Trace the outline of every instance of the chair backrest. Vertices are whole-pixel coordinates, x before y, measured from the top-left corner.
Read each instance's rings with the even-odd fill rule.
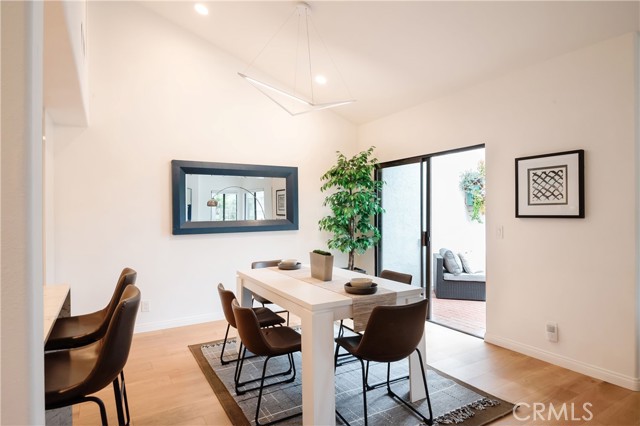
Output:
[[[232,327],[237,328],[234,313],[232,307],[232,302],[236,299],[235,294],[231,291],[225,289],[222,283],[219,283],[217,288],[223,311],[226,320]]]
[[[278,265],[281,261],[281,259],[276,259],[278,260],[258,261],[252,262],[251,267],[253,269],[265,268],[270,267],[278,266]]]
[[[252,308],[241,307],[235,299],[232,303],[233,314],[234,314],[239,337],[248,350],[257,355],[262,356],[266,356],[271,355],[272,351],[270,346],[265,339],[256,315]]]
[[[99,351],[96,362],[91,372],[85,380],[82,386],[86,395],[99,391],[110,384],[124,368],[127,361],[130,350],[135,323],[140,304],[141,294],[139,289],[134,285],[129,285],[125,289],[115,309],[108,326],[105,336],[100,340],[96,344]]]
[[[277,260],[258,261],[252,262],[251,267],[253,269],[265,268],[270,267],[278,266],[282,259],[275,259]],[[260,303],[271,303],[269,300],[261,296],[254,294],[253,298]]]
[[[406,284],[411,284],[412,280],[412,275],[394,271],[390,270],[384,270],[380,272],[379,277],[399,282]]]
[[[423,299],[418,302],[406,305],[376,306],[373,310],[367,323],[363,337],[354,354],[364,359],[379,362],[393,362],[407,357],[415,350],[421,339],[424,332],[427,313],[428,299]]]
[[[135,284],[137,277],[137,273],[133,268],[125,267],[122,271],[119,277],[111,299],[108,305],[103,309],[104,315],[104,320],[100,326],[99,331],[96,335],[100,339],[106,332],[113,314],[116,309],[127,286]]]

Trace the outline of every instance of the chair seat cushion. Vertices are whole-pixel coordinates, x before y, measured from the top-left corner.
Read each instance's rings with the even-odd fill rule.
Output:
[[[271,355],[274,356],[293,352],[301,350],[301,335],[290,327],[273,327],[275,328],[262,329],[264,337],[272,352]]]
[[[58,318],[55,322],[45,346],[45,351],[63,349],[67,349],[84,346],[94,342],[101,338],[100,328],[104,321],[105,311],[101,310],[93,313],[76,316]]]
[[[285,323],[285,319],[281,317],[269,309],[260,307],[261,308],[253,308],[259,323],[261,327],[268,327],[277,325]]]
[[[100,387],[93,386],[95,389],[89,389],[85,381],[95,366],[101,344],[98,342],[80,348],[74,349],[49,352],[45,354],[45,402],[46,406],[56,405],[56,403],[66,401],[96,392],[106,386],[106,384]]]

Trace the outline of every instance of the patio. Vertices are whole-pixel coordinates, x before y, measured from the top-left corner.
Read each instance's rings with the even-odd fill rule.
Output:
[[[476,301],[445,299],[438,299],[432,291],[431,296],[431,312],[430,321],[480,338],[484,338],[486,323],[486,302],[482,301]]]

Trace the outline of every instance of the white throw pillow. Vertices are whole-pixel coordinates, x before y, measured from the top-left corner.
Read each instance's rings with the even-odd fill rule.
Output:
[[[443,262],[446,270],[450,273],[457,275],[461,274],[463,271],[462,263],[458,255],[456,255],[450,250],[445,248],[441,248],[439,252],[443,258]]]
[[[458,255],[461,261],[464,272],[472,274],[482,272],[482,269],[478,266],[476,261],[470,253],[466,252],[467,253],[459,253]]]

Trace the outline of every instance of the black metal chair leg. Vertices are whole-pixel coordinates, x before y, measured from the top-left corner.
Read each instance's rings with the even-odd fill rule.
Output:
[[[419,358],[423,379],[429,411],[429,418],[426,417],[416,409],[408,402],[406,401],[391,390],[389,382],[390,372],[390,367],[388,367],[387,376],[387,392],[390,396],[394,397],[423,420],[427,425],[433,425],[433,418],[431,406],[427,384],[426,376],[422,359],[420,352],[417,348],[416,350]]]
[[[246,358],[246,347],[244,347],[242,357],[236,367],[236,373],[234,378],[236,394],[241,395],[259,388],[259,386],[241,389],[240,388],[249,384],[261,381],[261,378],[254,379],[240,382],[241,373],[244,361]],[[290,383],[294,381],[296,373],[295,368],[295,363],[293,359],[293,355],[289,354],[288,358],[289,360],[289,367],[287,371],[271,374],[264,377],[268,379],[281,376],[288,376],[292,371],[293,373],[292,377],[268,384],[263,387],[269,387],[285,383]]]
[[[255,422],[256,426],[269,426],[301,415],[303,413],[297,413],[278,419],[265,423],[260,423],[259,420],[261,401],[264,388],[271,385],[264,385],[265,376],[268,362],[272,357],[268,355],[265,360],[262,373],[260,386],[255,417]],[[295,367],[295,363],[293,359],[293,355],[289,352],[288,357],[293,370],[293,378],[287,381],[291,381],[295,378],[296,372]]]
[[[363,397],[364,419],[364,426],[368,426],[367,400],[366,395],[366,382],[365,367],[364,363],[361,358],[359,360],[361,364],[362,372],[362,381]]]
[[[129,426],[130,424],[130,415],[127,395],[125,382],[124,373],[122,370],[120,374],[121,376],[121,392],[123,396],[124,406],[125,410],[126,418],[125,426]]]
[[[125,424],[123,409],[122,395],[118,377],[116,376],[112,383],[114,390],[115,404],[117,413],[118,425],[120,426],[124,426]]]
[[[386,385],[386,382],[384,381],[370,385],[367,378],[367,390],[369,391]],[[405,375],[407,376],[398,377],[390,380],[390,383],[395,383],[403,380],[407,380],[409,379],[409,375]],[[367,361],[367,377],[368,377],[369,363],[369,361]]]
[[[221,352],[220,356],[220,360],[222,365],[225,365],[231,362],[233,361],[225,361],[223,360],[223,356],[225,348],[227,341],[228,335],[230,328],[230,324],[228,324],[227,327],[225,335]]]
[[[90,401],[94,402],[98,405],[100,412],[101,422],[103,426],[108,426],[108,423],[106,409],[104,404],[102,400],[96,397],[92,396],[87,396],[77,401],[80,402]]]

